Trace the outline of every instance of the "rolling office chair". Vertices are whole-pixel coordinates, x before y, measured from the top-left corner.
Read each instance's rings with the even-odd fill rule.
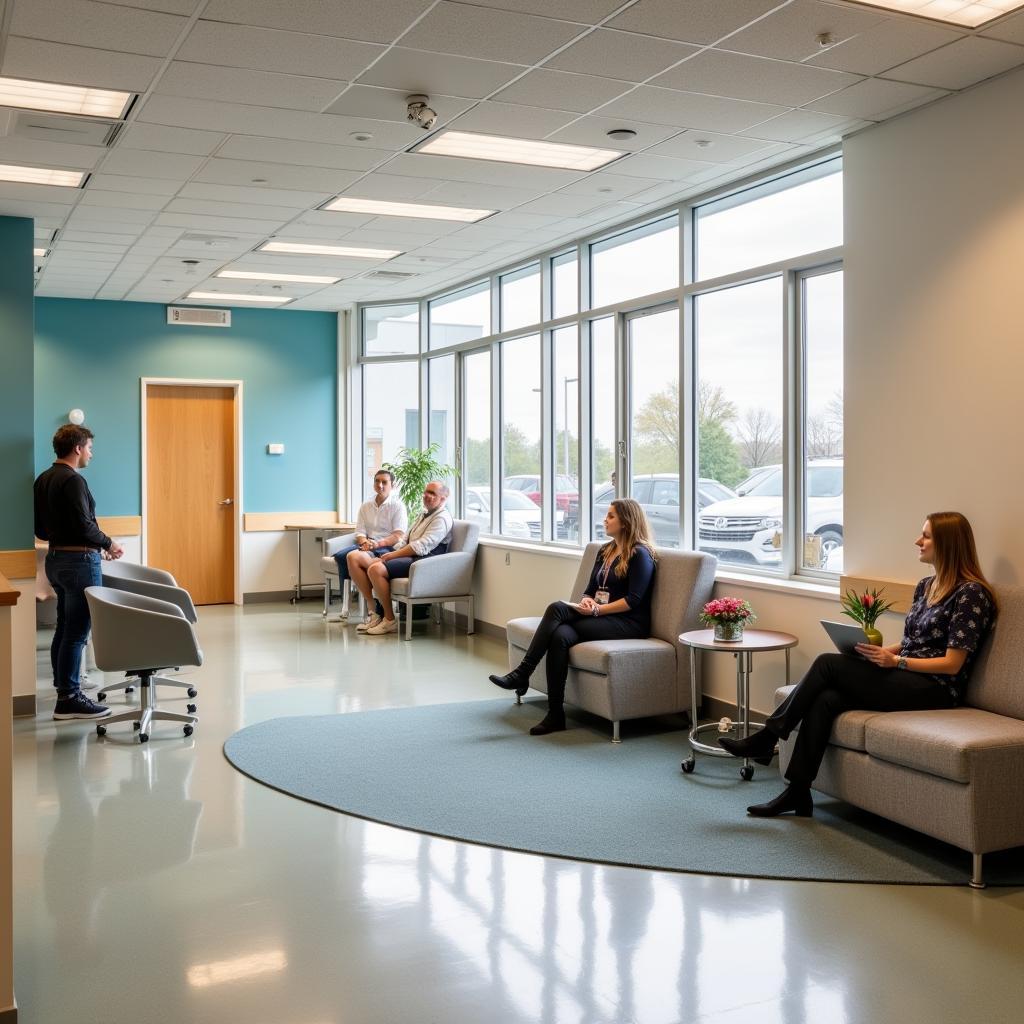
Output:
[[[188,621],[194,625],[197,621],[197,613],[188,591],[179,587],[173,575],[164,570],[118,560],[101,562],[101,569],[104,586],[169,602],[178,606]],[[103,702],[110,691],[122,690],[127,693],[133,692],[136,681],[135,676],[129,674],[120,683],[104,684],[97,694],[97,700]],[[189,699],[196,698],[198,690],[188,682],[164,675],[150,679],[150,685],[160,684],[186,689]],[[186,709],[191,713],[196,712],[196,705],[189,703]]]
[[[147,742],[153,721],[170,721],[182,723],[185,736],[191,735],[198,719],[195,715],[166,711],[156,707],[151,684],[155,674],[172,666],[203,665],[203,656],[193,627],[177,604],[109,587],[88,587],[85,592],[90,611],[97,665],[103,671],[122,671],[139,677],[141,696],[140,707],[103,719],[97,726],[97,735],[103,736],[111,724],[130,720],[139,733],[140,742]]]

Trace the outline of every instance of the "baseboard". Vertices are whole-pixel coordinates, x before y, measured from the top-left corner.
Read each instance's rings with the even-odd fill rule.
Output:
[[[0,1010],[0,1024],[17,1024],[18,1010],[16,1003],[13,1007]]]
[[[707,720],[714,720],[727,717],[735,721],[737,717],[737,706],[734,702],[709,695],[704,693],[701,711],[701,718]],[[756,711],[751,713],[751,724],[760,728],[764,723],[762,715]]]
[[[289,601],[294,595],[294,590],[291,589],[282,591],[274,591],[247,593],[243,594],[243,604],[272,603],[283,601]]]
[[[15,695],[12,700],[13,704],[13,713],[14,717],[34,717],[36,714],[36,694],[28,694],[26,695]],[[0,1024],[4,1024],[4,1018],[0,1014]]]

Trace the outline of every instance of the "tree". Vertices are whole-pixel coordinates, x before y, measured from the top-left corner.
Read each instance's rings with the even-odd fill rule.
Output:
[[[738,428],[739,446],[743,463],[750,469],[780,461],[781,428],[777,418],[764,408],[751,408],[746,411]]]
[[[748,474],[740,459],[737,447],[724,425],[720,422],[711,421],[699,426],[699,476],[714,479],[730,487],[742,480]]]
[[[529,441],[521,429],[508,423],[504,428],[503,437],[504,472],[506,476],[525,474],[537,474],[540,470],[540,441]]]
[[[809,459],[818,458],[841,457],[843,450],[843,440],[842,425],[831,418],[826,414],[819,414],[807,417],[806,427],[806,452]]]
[[[698,386],[698,421],[700,425],[715,423],[724,425],[732,422],[736,417],[736,408],[734,403],[726,398],[722,387],[703,381]],[[678,390],[676,386],[676,394],[678,397]]]

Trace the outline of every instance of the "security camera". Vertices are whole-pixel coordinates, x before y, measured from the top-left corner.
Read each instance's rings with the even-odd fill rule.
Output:
[[[437,122],[438,114],[428,106],[429,97],[421,94],[407,96],[407,120],[418,124],[425,130],[430,130]]]

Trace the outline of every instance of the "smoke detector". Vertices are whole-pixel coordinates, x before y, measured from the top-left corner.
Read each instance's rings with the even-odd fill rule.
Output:
[[[417,124],[425,130],[429,130],[435,125],[438,119],[438,113],[428,106],[429,98],[426,94],[415,94],[407,96],[407,120]]]

